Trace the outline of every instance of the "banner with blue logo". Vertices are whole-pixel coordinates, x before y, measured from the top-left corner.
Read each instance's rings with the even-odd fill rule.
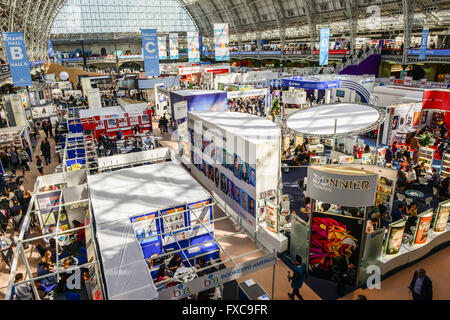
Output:
[[[50,38],[48,41],[48,47],[49,57],[52,58],[55,56],[54,52],[53,43],[52,45],[52,41]]]
[[[178,34],[174,33],[170,33],[169,36],[170,57],[170,59],[179,59],[178,40]]]
[[[215,54],[215,60],[218,61],[229,61],[230,59],[229,42],[229,26],[226,22],[225,24],[214,24],[214,32]]]
[[[427,44],[428,40],[429,30],[428,28],[424,28],[422,32],[421,44],[420,47],[418,60],[425,60],[426,54]]]
[[[142,43],[143,48],[144,64],[145,72],[146,76],[160,76],[159,59],[158,41],[157,34],[157,29],[142,29]]]
[[[320,31],[320,60],[319,65],[323,66],[328,65],[329,45],[329,38],[330,32],[329,28],[321,28]]]
[[[199,37],[198,32],[187,32],[188,55],[188,61],[190,62],[199,63],[200,61],[199,39]]]
[[[199,35],[199,44],[200,54],[204,53],[203,52],[203,40],[202,35]]]
[[[32,86],[32,81],[30,71],[29,63],[26,52],[24,37],[22,32],[4,32],[3,35],[4,42],[10,68],[10,72],[13,80],[13,87]]]

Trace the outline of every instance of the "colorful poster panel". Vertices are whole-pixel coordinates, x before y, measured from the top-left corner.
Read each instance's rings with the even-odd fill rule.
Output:
[[[399,252],[402,242],[403,235],[406,223],[406,219],[402,219],[391,224],[389,226],[385,244],[385,254],[387,255],[391,255],[396,254]]]
[[[234,185],[233,181],[227,178],[227,194],[232,200],[234,197]]]
[[[164,233],[169,232],[172,233],[164,235],[163,244],[164,245],[178,241],[184,240],[186,239],[185,226],[185,221],[184,214],[185,206],[180,206],[171,209],[161,210],[161,214],[163,218]]]
[[[363,234],[363,221],[355,218],[339,215],[323,213],[313,212],[311,226],[311,235],[309,259],[309,265],[310,275],[319,278],[335,282],[339,282],[341,277],[340,264],[346,262],[349,268],[347,285],[356,286],[356,281],[359,265],[359,258],[362,234]]]
[[[432,210],[428,210],[418,216],[417,221],[415,234],[414,241],[415,244],[422,244],[426,243],[428,234],[430,229],[433,212]]]
[[[157,221],[157,211],[149,214],[142,216],[131,218],[131,222],[133,223],[133,229],[135,230],[136,238],[140,240],[150,236],[149,241],[156,242],[154,241],[159,241],[159,237],[157,236],[158,232]]]
[[[249,196],[248,197],[248,210],[247,210],[252,216],[253,217],[255,218],[256,217],[255,212],[256,205],[255,200],[256,199],[254,199]]]
[[[248,183],[253,186],[256,187],[256,170],[247,164],[248,166],[249,178]]]
[[[246,192],[242,189],[240,189],[240,204],[243,209],[247,212],[248,212],[248,196]]]
[[[219,174],[220,185],[220,189],[223,193],[227,194],[227,179],[225,175],[221,171]]]
[[[231,171],[233,172],[233,153],[231,153],[227,151],[226,162],[226,168]]]
[[[218,168],[214,168],[214,179],[216,187],[219,188],[220,182],[220,177],[219,170]]]
[[[233,197],[234,201],[237,201],[235,202],[240,203],[240,188],[238,186],[234,185],[233,188]]]
[[[433,230],[436,232],[442,232],[446,230],[446,226],[448,222],[450,211],[450,201],[445,204],[439,206],[437,215],[436,216]]]
[[[274,203],[270,201],[266,201],[266,207],[265,205],[266,215],[266,228],[270,231],[276,233],[278,228],[278,213],[279,207]]]
[[[248,164],[246,163],[241,159],[239,159],[239,164],[240,170],[239,178],[243,181],[247,183],[248,183]]]
[[[116,119],[109,119],[107,120],[108,128],[117,128],[117,123]]]
[[[233,172],[234,176],[240,179],[240,157],[236,154],[234,154],[233,159]]]

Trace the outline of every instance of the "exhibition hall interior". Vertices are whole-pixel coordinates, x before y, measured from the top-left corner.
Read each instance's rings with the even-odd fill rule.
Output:
[[[450,300],[450,255],[450,1],[438,0],[57,0],[5,0],[0,2],[0,225],[0,300],[163,300],[198,301],[309,300]]]

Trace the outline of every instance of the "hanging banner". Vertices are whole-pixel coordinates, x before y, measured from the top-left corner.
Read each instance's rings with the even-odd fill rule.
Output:
[[[385,254],[389,255],[393,254],[397,254],[399,252],[402,242],[403,235],[406,223],[406,219],[402,219],[391,224],[389,226],[385,244]]]
[[[166,37],[158,37],[158,41],[159,55],[159,59],[162,60],[166,60],[167,58],[167,50],[166,41]]]
[[[329,38],[330,32],[329,28],[321,28],[320,31],[320,60],[319,65],[323,66],[328,65],[329,44]]]
[[[428,27],[424,27],[422,33],[421,43],[420,47],[418,60],[425,60],[426,54],[427,45],[429,32],[429,28]]]
[[[4,32],[3,36],[5,47],[7,54],[9,65],[14,87],[31,86],[32,82],[28,59],[27,57],[25,44],[24,37],[22,32]]]
[[[203,38],[200,34],[199,37],[199,46],[200,54],[204,53],[203,52]]]
[[[169,39],[170,55],[170,59],[179,59],[178,42],[178,34],[174,33],[170,33],[172,34],[169,34]]]
[[[145,72],[146,76],[160,76],[159,61],[158,45],[157,34],[157,29],[142,29],[142,44],[143,48],[144,64]]]
[[[52,58],[55,56],[54,52],[53,43],[52,45],[52,41],[50,38],[48,41],[48,47],[49,57]]]
[[[215,60],[218,61],[229,61],[230,59],[230,54],[228,44],[229,46],[229,28],[228,24],[214,24],[214,32],[215,54]]]
[[[199,37],[198,32],[187,32],[188,55],[188,61],[191,62],[199,63],[200,61],[199,39]]]

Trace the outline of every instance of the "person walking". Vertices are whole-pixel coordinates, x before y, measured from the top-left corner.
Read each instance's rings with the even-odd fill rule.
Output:
[[[293,300],[296,298],[293,296],[297,296],[299,300],[304,300],[300,293],[300,289],[302,286],[305,279],[306,266],[305,263],[302,263],[302,258],[298,255],[296,255],[294,263],[294,269],[293,267],[294,273],[292,277],[290,277],[288,273],[288,280],[291,281],[291,286],[293,290],[293,292],[292,293],[288,293],[289,299]]]
[[[21,166],[23,170],[23,176],[25,176],[25,171],[30,171],[29,165],[28,164],[29,160],[30,160],[28,155],[23,149],[19,149],[18,154],[19,161]]]
[[[50,144],[47,137],[41,144],[41,151],[44,157],[47,166],[48,165],[51,163],[51,155]]]
[[[19,232],[20,228],[20,223],[22,219],[22,209],[18,201],[16,200],[13,201],[14,205],[13,206],[10,210],[11,216],[13,219],[14,226],[14,230],[17,234]]]
[[[426,275],[426,271],[421,268],[414,272],[413,278],[409,286],[410,291],[414,300],[432,300],[432,282],[430,278]]]
[[[48,124],[48,129],[50,137],[54,138],[53,137],[53,127],[51,121],[49,121]]]
[[[19,164],[19,160],[17,152],[14,147],[12,147],[10,153],[11,166],[11,170],[15,175]]]
[[[36,159],[36,165],[38,170],[40,174],[40,175],[44,175],[43,168],[43,164],[41,159],[37,154]]]
[[[42,127],[45,133],[47,138],[49,137],[49,129],[48,124],[45,120],[42,124]]]

